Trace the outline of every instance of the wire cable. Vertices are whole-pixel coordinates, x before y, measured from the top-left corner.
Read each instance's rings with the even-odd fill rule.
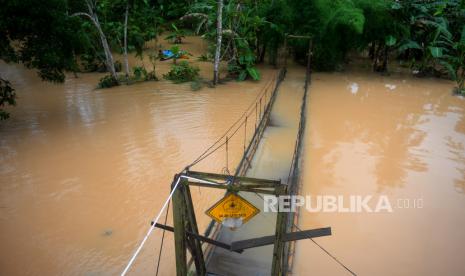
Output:
[[[228,128],[224,134],[220,137],[209,147],[201,154],[189,165],[187,166],[188,168],[195,165],[196,164],[205,159],[204,156],[208,154],[210,150],[216,146],[217,144],[221,142],[224,137],[228,135],[228,134],[244,117],[248,116],[252,111],[253,113],[253,108],[254,104],[258,102],[258,99],[260,99],[260,104],[263,96],[271,86],[274,83],[275,75],[268,83],[264,88],[260,94],[259,92],[253,102],[249,105],[244,113]],[[232,134],[228,136],[232,137]]]
[[[153,221],[153,223],[150,227],[143,239],[125,268],[121,274],[121,276],[125,276],[134,262],[141,250],[145,244],[148,238],[154,229],[156,224],[160,218],[164,210],[168,205],[174,193],[180,182],[180,180],[182,176],[179,176],[172,190],[161,209]]]
[[[164,243],[165,231],[166,233],[165,229],[163,229],[161,241],[160,248],[158,256],[156,271],[156,276],[158,276],[160,263],[161,261],[161,256],[163,248]],[[165,226],[167,223],[167,221],[170,207],[170,203],[169,201],[167,208],[165,217],[164,224]]]
[[[258,99],[260,99],[260,110],[263,96],[266,98],[267,91],[271,86],[277,76],[274,76],[259,94],[258,93],[253,102],[249,105],[245,111],[227,130],[223,135],[219,138],[188,166],[186,167],[186,171],[192,166],[203,160],[223,146],[228,143],[228,139],[231,139],[239,130],[244,124],[247,125],[247,117],[255,111],[256,114],[257,112],[256,108],[258,103]],[[181,178],[192,179],[202,182],[212,184],[220,184],[218,183],[195,178],[184,175],[180,175],[177,179],[175,184],[167,199],[165,201],[161,209],[152,222],[152,224],[123,271],[120,276],[125,276],[131,267],[153,231],[161,216],[165,209],[169,208],[169,203],[174,193],[180,182]],[[157,274],[160,262],[160,257],[162,250],[165,230],[163,232],[162,241],[157,267]],[[233,133],[228,136],[228,133],[238,124],[239,124]],[[222,141],[224,137],[227,137],[226,141],[217,146]],[[166,221],[169,209],[167,210],[165,220]],[[255,110],[252,108],[255,104]],[[228,168],[225,169],[229,172]],[[245,117],[245,121],[242,119]]]
[[[336,257],[321,245],[318,243],[312,238],[308,236],[306,238],[310,240],[322,250],[335,261],[342,267],[352,275],[355,276],[357,276],[357,274],[355,273],[349,268],[344,264]],[[264,199],[261,195],[256,192],[254,192],[260,199],[264,200]],[[297,230],[302,231],[294,222],[293,225]]]

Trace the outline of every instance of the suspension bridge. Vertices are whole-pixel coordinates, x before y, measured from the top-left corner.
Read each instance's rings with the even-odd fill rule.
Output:
[[[130,270],[149,237],[158,228],[164,237],[166,230],[175,234],[176,275],[291,275],[296,240],[310,239],[340,265],[353,275],[355,274],[314,240],[314,238],[331,235],[330,227],[302,231],[297,225],[298,212],[260,212],[263,202],[263,195],[281,196],[298,194],[301,156],[306,120],[308,92],[311,78],[311,41],[310,43],[306,71],[293,69],[287,78],[286,60],[284,66],[264,88],[241,116],[211,145],[191,163],[174,176],[170,193],[156,217],[152,220],[149,229],[121,274],[126,275]],[[235,196],[229,209],[234,209],[237,201],[250,205],[249,209],[259,214],[242,225],[242,218],[219,220],[212,220],[205,232],[200,233],[197,225],[196,216],[190,190],[191,186],[226,190],[224,200],[228,200],[228,195]],[[211,155],[222,150],[225,155],[225,167],[222,174],[195,171],[195,166],[201,162],[206,162]],[[243,150],[242,157],[234,170],[230,170],[231,165],[229,159],[231,150]],[[290,106],[295,110],[289,118],[277,118],[274,110]],[[173,226],[166,225],[169,205],[172,204]],[[242,141],[240,148],[232,148],[231,139],[239,136]],[[279,141],[280,149],[267,146],[267,142],[274,140]],[[157,265],[157,276],[163,247],[163,238]],[[283,87],[290,93],[280,94],[279,90]],[[303,84],[299,87],[291,87],[295,82]],[[164,223],[160,223],[164,213]],[[275,127],[281,123],[286,126]],[[288,78],[294,79],[287,83]]]

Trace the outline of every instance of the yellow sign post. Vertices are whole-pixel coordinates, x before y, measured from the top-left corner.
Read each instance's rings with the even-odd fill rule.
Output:
[[[260,212],[260,210],[243,198],[236,194],[230,193],[216,203],[206,211],[206,214],[219,223],[221,223],[226,219],[242,219],[242,224],[246,223],[250,219]]]

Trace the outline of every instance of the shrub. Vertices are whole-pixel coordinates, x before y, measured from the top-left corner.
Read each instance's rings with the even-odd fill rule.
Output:
[[[3,120],[9,118],[9,114],[5,111],[1,109],[3,107],[7,105],[13,106],[16,105],[16,95],[15,91],[11,86],[10,82],[6,80],[4,80],[0,78],[0,120]]]
[[[133,68],[134,79],[135,78],[137,80],[146,79],[148,73],[147,72],[145,68],[140,66],[137,66]]]
[[[170,71],[166,74],[162,75],[165,79],[173,81],[175,83],[182,83],[197,80],[199,73],[200,69],[197,67],[192,66],[186,61],[182,61],[178,64],[173,64]]]
[[[121,72],[122,68],[122,63],[119,61],[115,61],[114,64],[116,73],[117,72]]]
[[[260,79],[260,74],[257,68],[254,66],[255,62],[255,58],[253,54],[250,50],[246,49],[239,57],[239,58],[236,62],[228,64],[228,73],[232,76],[237,76],[237,81],[243,81],[250,78],[256,81]]]
[[[147,72],[147,71],[144,67],[138,66],[137,66],[133,68],[133,72],[134,76],[133,80],[138,81],[147,81],[158,80],[158,78],[156,76],[155,71]]]
[[[156,75],[155,71],[151,71],[150,73],[149,71],[145,77],[145,80],[148,81],[157,81],[158,79]]]
[[[80,56],[81,63],[85,72],[108,72],[107,68],[105,64],[102,60],[103,53],[96,53],[92,54],[84,54]],[[114,62],[115,70],[117,72],[121,72],[122,68],[122,64],[119,60]]]
[[[109,75],[107,75],[99,80],[98,88],[108,88],[116,86],[120,85],[119,84],[118,80],[116,80],[113,76]]]
[[[212,57],[208,54],[202,54],[202,55],[198,57],[198,61],[206,62],[211,61],[212,61]]]
[[[191,90],[196,91],[200,90],[202,88],[203,84],[201,80],[199,79],[197,79],[191,82]]]

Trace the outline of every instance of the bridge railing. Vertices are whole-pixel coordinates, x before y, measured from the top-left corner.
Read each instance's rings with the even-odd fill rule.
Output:
[[[297,195],[301,189],[301,183],[300,179],[301,175],[301,169],[302,161],[301,156],[306,125],[308,92],[311,81],[311,70],[310,63],[311,51],[309,51],[309,57],[308,61],[304,87],[304,92],[301,105],[299,126],[293,155],[287,183],[288,183],[288,191],[290,195]],[[293,265],[296,241],[291,241],[286,243],[284,247],[283,270],[283,275],[287,275],[291,274]],[[297,231],[297,229],[299,214],[298,210],[295,212],[290,214],[288,217],[287,227],[286,232],[288,233]],[[310,48],[311,50],[311,43]]]
[[[269,97],[268,101],[264,107],[263,115],[261,116],[260,120],[256,126],[254,132],[250,141],[244,152],[234,173],[234,177],[243,176],[247,173],[248,170],[251,166],[251,162],[259,144],[270,118],[271,111],[276,98],[278,89],[286,74],[286,69],[281,69],[278,74],[270,97]],[[221,229],[221,224],[219,224],[213,220],[212,220],[206,229],[204,236],[212,239],[216,239]],[[205,244],[204,254],[207,264],[213,252],[213,248],[210,244]],[[190,265],[194,262],[190,261]]]

